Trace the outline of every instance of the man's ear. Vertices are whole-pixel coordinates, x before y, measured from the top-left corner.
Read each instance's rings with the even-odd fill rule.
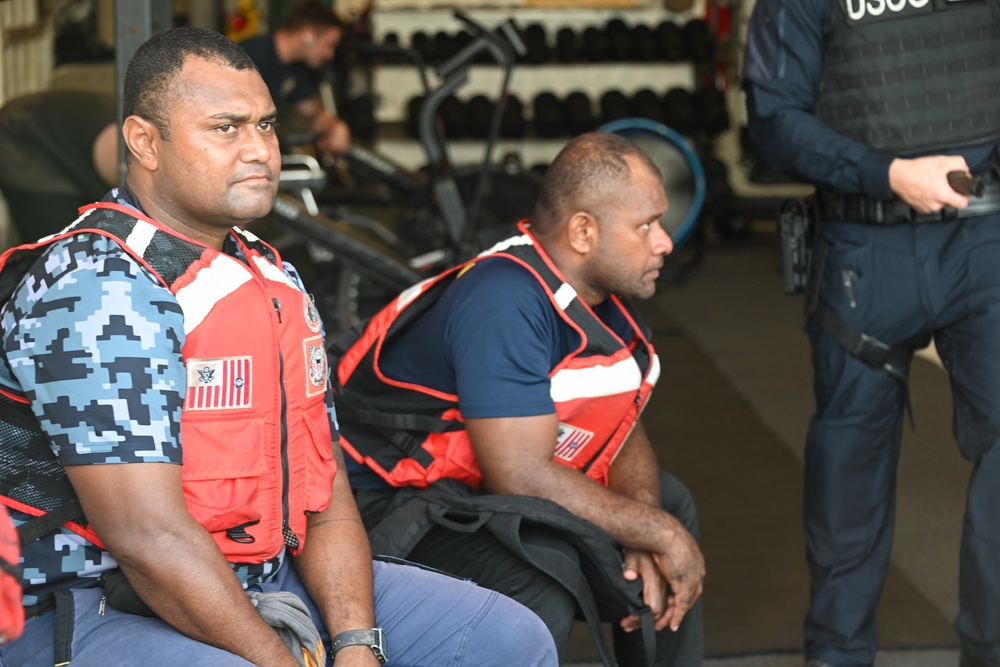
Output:
[[[581,211],[573,214],[566,227],[566,231],[570,247],[579,254],[584,255],[588,254],[595,248],[597,239],[597,220],[589,213]]]
[[[132,115],[125,119],[122,129],[123,137],[126,145],[126,149],[146,170],[153,171],[158,167],[158,148],[161,141],[161,136],[157,127],[149,121],[138,116]]]

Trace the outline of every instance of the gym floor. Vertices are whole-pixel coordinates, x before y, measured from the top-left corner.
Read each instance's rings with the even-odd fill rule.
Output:
[[[808,343],[803,332],[802,298],[786,296],[782,290],[779,243],[776,234],[752,232],[740,238],[724,238],[709,246],[697,271],[682,283],[667,283],[641,308],[653,329],[664,372],[644,418],[662,466],[680,476],[698,500],[708,573],[704,597],[707,665],[718,667],[796,667],[802,664],[801,629],[808,593],[801,525],[801,465],[804,434],[813,407]],[[913,364],[910,384],[917,428],[905,431],[898,492],[898,512],[893,563],[879,610],[881,649],[877,666],[955,667],[958,663],[957,638],[950,624],[957,612],[958,548],[969,464],[959,456],[951,431],[951,403],[947,374],[924,356]],[[569,658],[574,664],[595,665],[596,656],[584,626],[577,625]]]

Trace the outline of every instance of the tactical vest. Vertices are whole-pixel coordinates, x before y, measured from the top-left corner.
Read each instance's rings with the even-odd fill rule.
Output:
[[[1000,4],[1000,0],[831,0],[835,5],[823,60],[823,71],[815,114],[833,129],[869,147],[907,155],[932,149],[965,147],[1000,139]]]
[[[455,479],[477,490],[483,481],[458,406],[458,396],[389,378],[380,369],[381,350],[429,308],[473,260],[410,288],[372,318],[359,338],[346,349],[337,367],[335,400],[341,421],[341,445],[357,462],[366,464],[391,485],[424,487],[440,479]],[[629,346],[621,341],[576,294],[522,223],[522,234],[506,240],[478,257],[504,258],[522,266],[539,281],[560,317],[579,334],[581,344],[550,371],[551,394],[559,421],[559,434],[554,446],[554,460],[582,472],[606,486],[609,467],[631,431],[659,375],[659,363],[649,339],[649,333],[625,304],[613,296],[609,297],[630,323],[635,336]]]
[[[189,512],[208,531],[230,562],[255,563],[274,558],[285,545],[297,553],[305,543],[306,513],[322,511],[329,505],[336,468],[326,403],[327,363],[317,311],[311,300],[281,271],[278,253],[251,234],[236,228],[231,232],[247,258],[246,263],[186,238],[129,208],[104,202],[87,208],[74,225],[58,235],[7,251],[0,259],[0,302],[5,303],[30,267],[53,241],[83,232],[98,233],[115,241],[171,291],[182,309],[186,337],[182,352],[188,381],[180,424],[183,490]],[[0,393],[0,426],[3,436],[0,503],[40,518],[34,521],[50,530],[62,524],[100,546],[104,546],[80,512],[77,498],[23,394]],[[28,522],[21,533],[37,537],[47,531]]]

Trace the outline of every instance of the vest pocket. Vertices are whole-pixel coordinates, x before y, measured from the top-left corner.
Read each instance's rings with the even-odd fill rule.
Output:
[[[261,521],[260,495],[261,477],[267,474],[267,465],[259,427],[250,427],[244,433],[236,434],[222,442],[216,439],[214,447],[197,448],[195,452],[184,448],[182,472],[184,491],[188,508],[194,518],[210,532],[215,533]],[[200,432],[202,424],[191,424],[192,428],[185,429],[184,438],[186,442],[205,442]]]
[[[311,441],[311,446],[306,447],[306,461],[305,512],[319,512],[327,508],[331,500],[333,479],[337,472],[337,465],[333,455],[333,442],[330,432],[328,418],[325,407],[321,410],[313,410],[311,419],[309,413],[303,413],[304,429]]]

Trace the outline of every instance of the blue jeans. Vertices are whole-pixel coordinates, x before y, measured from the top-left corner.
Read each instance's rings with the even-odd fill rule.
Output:
[[[534,613],[511,599],[468,582],[419,568],[377,561],[373,563],[376,621],[387,633],[390,656],[389,665],[414,667],[557,666],[556,650],[548,629]],[[160,619],[131,615],[107,607],[104,616],[98,615],[101,589],[77,589],[73,592],[76,606],[72,667],[108,667],[125,666],[245,667],[252,664],[240,657],[184,636]],[[50,667],[53,663],[54,612],[29,620],[20,639],[0,648],[0,667]],[[263,588],[294,592],[307,603],[315,621],[320,617],[293,568],[286,563],[281,577]],[[324,627],[318,626],[329,648],[329,637]]]

